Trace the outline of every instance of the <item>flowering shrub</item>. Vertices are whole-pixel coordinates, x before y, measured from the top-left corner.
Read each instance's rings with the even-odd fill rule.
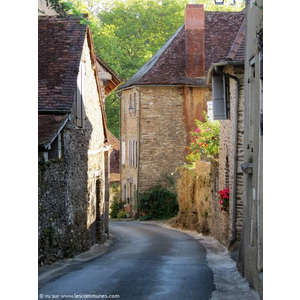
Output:
[[[221,211],[229,211],[229,188],[224,188],[226,189],[221,190],[218,192],[220,196],[220,200],[219,202],[221,206]]]
[[[191,142],[188,148],[190,152],[186,158],[191,164],[192,164],[201,158],[210,158],[217,157],[219,152],[219,144],[220,122],[216,121],[211,122],[208,118],[205,112],[203,114],[206,122],[202,122],[198,120],[195,121],[197,126],[197,128],[194,132],[190,132],[191,136]]]

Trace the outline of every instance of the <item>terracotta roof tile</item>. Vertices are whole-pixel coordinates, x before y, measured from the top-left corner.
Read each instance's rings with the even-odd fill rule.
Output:
[[[245,40],[246,26],[245,17],[244,19],[237,34],[235,39],[232,44],[231,48],[226,58],[226,60],[244,61],[245,57]]]
[[[74,99],[74,94],[76,90],[76,83],[87,27],[86,25],[82,25],[79,18],[72,16],[63,17],[57,16],[40,16],[38,22],[38,70],[39,110],[71,110]]]

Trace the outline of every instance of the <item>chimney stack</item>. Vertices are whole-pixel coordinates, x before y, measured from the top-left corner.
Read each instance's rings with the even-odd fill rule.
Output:
[[[202,4],[189,4],[186,6],[185,17],[185,41],[186,59],[185,72],[187,77],[191,77],[195,78],[204,77],[205,75],[205,21],[204,8]]]

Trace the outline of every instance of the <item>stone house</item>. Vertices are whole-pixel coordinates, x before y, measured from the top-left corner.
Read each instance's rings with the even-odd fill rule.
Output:
[[[212,213],[211,234],[226,246],[233,246],[238,247],[238,242],[241,236],[243,217],[243,174],[241,170],[241,165],[244,160],[244,148],[243,144],[244,132],[244,52],[246,24],[244,19],[241,25],[229,51],[223,59],[212,64],[209,69],[207,79],[207,84],[212,84],[213,96],[213,116],[214,120],[220,120],[220,150],[218,160],[219,166],[215,175],[214,192],[212,196]],[[218,191],[229,187],[229,211],[221,211]]]
[[[115,196],[117,196],[118,192],[120,188],[120,171],[119,166],[120,162],[119,159],[120,147],[120,143],[118,139],[108,130],[108,139],[110,146],[110,205]]]
[[[39,186],[39,265],[49,264],[64,257],[71,257],[78,253],[88,250],[95,242],[103,242],[108,235],[109,178],[109,149],[103,98],[100,91],[106,88],[98,75],[97,61],[94,51],[90,29],[85,25],[80,23],[80,19],[73,16],[40,16],[38,22],[39,46],[38,118]]]
[[[131,205],[135,204],[137,192],[141,192],[155,185],[171,174],[175,172],[177,167],[184,164],[187,153],[187,147],[190,141],[189,132],[196,129],[195,119],[203,120],[203,111],[207,112],[207,103],[212,100],[211,86],[206,83],[206,76],[211,63],[216,62],[228,52],[240,26],[243,17],[234,12],[204,12],[203,5],[194,5],[186,6],[185,22],[156,54],[129,80],[119,87],[121,94],[120,116],[121,120],[121,162],[120,166],[122,199]]]
[[[248,281],[251,287],[258,291],[262,300],[263,297],[263,34],[262,27],[263,15],[262,11],[259,7],[263,4],[263,0],[258,0],[256,6],[255,1],[251,0],[246,2],[246,24],[245,47],[245,92],[244,115],[244,158],[242,166],[242,171],[244,172],[243,191],[244,206],[243,209],[243,220],[242,237],[239,250],[238,267],[242,274]]]

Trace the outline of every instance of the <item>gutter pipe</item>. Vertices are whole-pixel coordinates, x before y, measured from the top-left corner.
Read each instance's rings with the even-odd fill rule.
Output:
[[[240,82],[239,78],[230,74],[226,73],[223,72],[218,69],[218,66],[214,66],[214,71],[218,74],[235,80],[237,84],[236,96],[235,105],[235,126],[234,147],[234,166],[233,187],[233,207],[232,228],[232,237],[230,241],[230,247],[233,245],[236,240],[236,214],[237,192],[237,151],[238,129],[238,116],[239,102],[239,98]]]

